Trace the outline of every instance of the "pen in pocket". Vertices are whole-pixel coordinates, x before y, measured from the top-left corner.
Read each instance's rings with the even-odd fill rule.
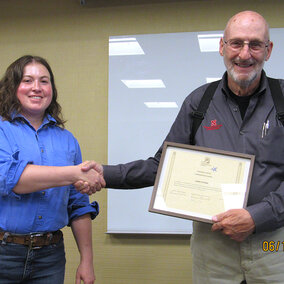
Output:
[[[267,135],[269,127],[269,120],[267,120],[267,121],[263,123],[262,132],[262,138]]]

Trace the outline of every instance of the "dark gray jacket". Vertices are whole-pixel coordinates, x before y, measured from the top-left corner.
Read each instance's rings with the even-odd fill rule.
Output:
[[[266,76],[263,71],[261,84],[257,92],[251,99],[243,121],[238,107],[228,94],[227,82],[225,73],[215,93],[204,118],[195,136],[196,145],[212,148],[255,155],[256,159],[254,168],[247,209],[250,213],[256,225],[256,232],[271,231],[283,226],[284,220],[284,127],[276,117],[276,112]],[[127,189],[153,186],[162,150],[162,146],[154,156],[146,160],[138,160],[130,163],[113,166],[104,166],[104,175],[108,188],[123,188]],[[185,99],[179,113],[168,134],[165,141],[189,144],[192,120],[191,114],[197,107],[208,83],[196,89]],[[263,123],[269,121],[269,128],[266,136],[262,137]],[[209,130],[205,127],[210,126],[212,121],[221,127],[215,130]],[[284,80],[280,80],[282,91],[284,90]]]

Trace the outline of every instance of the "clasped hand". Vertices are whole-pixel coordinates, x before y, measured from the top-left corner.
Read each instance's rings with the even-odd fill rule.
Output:
[[[221,231],[223,234],[228,236],[232,239],[238,242],[244,241],[248,236],[254,232],[255,228],[255,224],[250,214],[247,210],[243,209],[232,209],[217,215],[212,218],[212,220],[214,223],[212,227],[212,231]]]
[[[103,166],[93,161],[86,161],[79,165],[78,166],[80,170],[80,173],[78,181],[73,184],[78,191],[83,194],[87,194],[90,195],[98,191],[99,191],[106,186],[106,183],[103,176]]]

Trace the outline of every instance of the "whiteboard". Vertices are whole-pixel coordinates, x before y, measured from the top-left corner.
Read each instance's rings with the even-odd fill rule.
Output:
[[[206,32],[194,32],[114,36],[109,37],[109,83],[108,106],[108,164],[112,165],[120,163],[124,163],[139,159],[146,159],[155,154],[165,138],[186,96],[197,87],[208,82],[221,78],[225,70],[223,59],[218,53],[219,40],[222,35],[222,31],[210,31]],[[152,187],[140,189],[128,190],[108,189],[107,215],[107,233],[175,234],[192,234],[192,221],[148,212],[152,191]],[[284,78],[282,63],[282,52],[280,48],[284,46],[284,29],[270,29],[270,36],[274,44],[271,59],[263,66],[268,76],[278,78]]]

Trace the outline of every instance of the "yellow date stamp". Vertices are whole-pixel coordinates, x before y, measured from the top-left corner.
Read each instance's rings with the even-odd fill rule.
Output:
[[[276,241],[270,240],[272,241],[263,241],[262,244],[262,250],[265,252],[273,252],[284,251],[284,241],[280,242],[282,241]]]

